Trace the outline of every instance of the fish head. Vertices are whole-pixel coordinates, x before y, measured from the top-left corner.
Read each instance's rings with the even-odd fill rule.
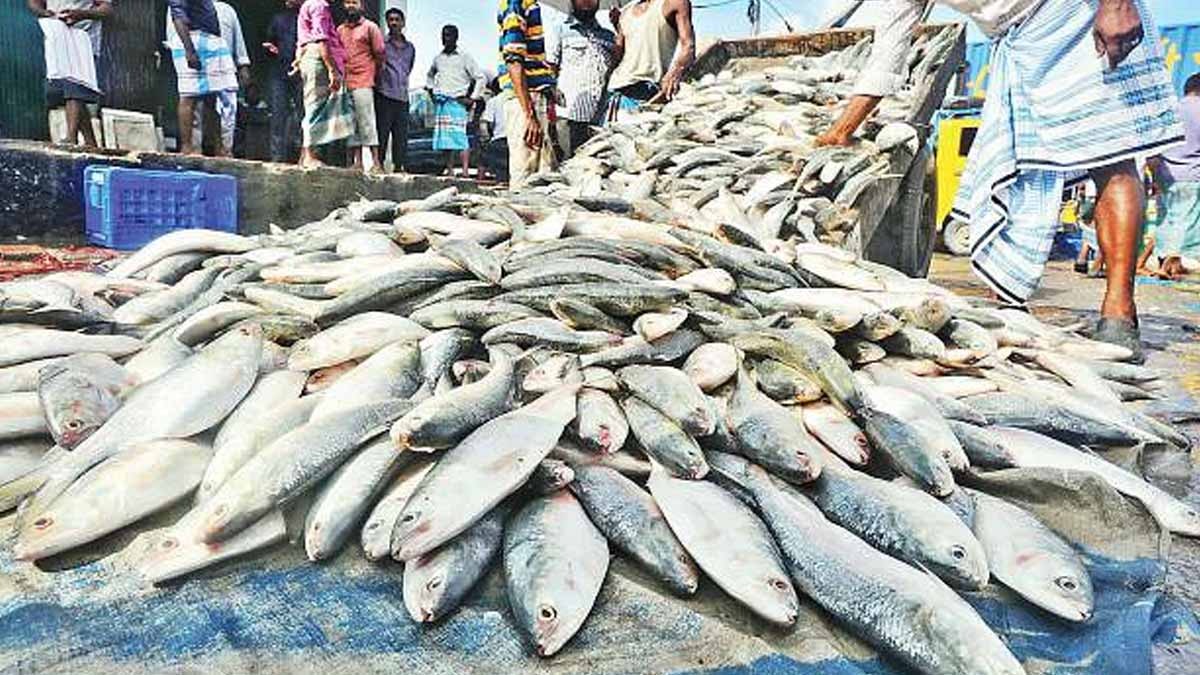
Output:
[[[451,581],[444,557],[439,557],[435,551],[418,556],[406,563],[403,577],[404,589],[403,596],[406,607],[413,620],[419,623],[431,623],[442,617],[450,607],[445,606],[453,600],[448,593]]]
[[[33,561],[49,557],[92,539],[87,531],[86,522],[76,522],[79,518],[73,518],[71,510],[56,509],[50,508],[37,515],[37,517],[25,524],[20,531],[19,536],[13,547],[13,557],[18,560]],[[73,515],[86,515],[78,512]]]
[[[392,557],[399,561],[407,561],[434,548],[429,543],[438,533],[436,529],[437,516],[436,501],[420,495],[414,495],[407,503],[397,519],[392,534],[391,543]]]
[[[104,423],[120,404],[117,398],[102,387],[98,386],[81,373],[52,365],[44,368],[40,374],[39,393],[48,427],[59,445],[68,449],[74,448]]]
[[[572,608],[563,606],[554,598],[543,595],[537,598],[536,603],[528,609],[532,612],[526,623],[530,628],[530,635],[535,652],[541,657],[549,657],[557,653],[574,634],[578,627],[575,622],[564,619],[571,613]]]
[[[1156,506],[1155,515],[1163,526],[1173,533],[1184,536],[1195,537],[1200,537],[1200,509],[1194,506],[1178,500],[1170,500],[1165,505]]]
[[[232,492],[222,489],[204,505],[205,515],[200,522],[200,541],[211,544],[225,540],[250,526],[273,506],[269,496],[265,492],[258,490],[262,486],[255,485],[253,489]]]
[[[1090,575],[1075,561],[1045,550],[1036,550],[1022,553],[1018,558],[1019,567],[1017,571],[1027,583],[1023,584],[1022,595],[1034,604],[1060,617],[1077,622],[1084,622],[1090,619],[1094,610],[1094,596]]]
[[[926,564],[935,574],[957,588],[968,590],[980,590],[986,586],[990,577],[990,572],[985,552],[981,544],[964,525],[956,521],[948,528],[944,522],[929,523],[921,537],[931,545],[924,551]]]

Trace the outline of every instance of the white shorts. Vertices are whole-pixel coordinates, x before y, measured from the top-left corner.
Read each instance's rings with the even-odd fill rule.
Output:
[[[363,146],[372,147],[378,145],[378,139],[373,88],[360,88],[350,90],[354,111],[353,115],[355,126],[355,133],[346,141],[349,147],[359,147]]]

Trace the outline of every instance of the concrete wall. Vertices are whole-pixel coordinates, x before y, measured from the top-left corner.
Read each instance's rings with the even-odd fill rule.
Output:
[[[424,176],[398,176],[370,177],[348,169],[332,168],[306,171],[295,166],[242,160],[193,157],[155,153],[130,153],[107,151],[92,154],[30,141],[0,140],[0,243],[11,243],[19,236],[51,243],[82,243],[84,230],[83,171],[88,165],[97,164],[164,170],[195,170],[236,176],[239,188],[239,228],[244,233],[264,232],[271,223],[290,228],[324,217],[330,210],[360,197],[400,200],[420,198],[454,184],[464,191],[476,191],[475,182]]]

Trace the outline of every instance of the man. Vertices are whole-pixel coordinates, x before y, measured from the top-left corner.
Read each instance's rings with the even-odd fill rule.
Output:
[[[251,85],[250,74],[251,61],[245,42],[238,14],[232,6],[222,0],[214,0],[214,8],[217,13],[221,37],[229,48],[237,71],[236,86],[214,93],[211,112],[216,114],[220,132],[217,142],[213,144],[215,156],[232,157],[237,115],[239,89],[246,89]],[[193,143],[204,148],[201,116],[195,116],[193,126]],[[171,21],[168,15],[168,35],[171,30]]]
[[[617,30],[616,53],[620,61],[610,78],[609,87],[613,94],[610,105],[610,117],[614,118],[619,111],[634,109],[644,102],[663,102],[671,100],[678,91],[683,75],[695,58],[695,34],[692,19],[692,5],[690,0],[639,0],[623,12],[615,8],[610,11],[610,19]]]
[[[555,159],[549,133],[554,102],[555,80],[554,74],[546,58],[539,0],[501,0],[498,16],[501,63],[498,75],[505,99],[504,113],[509,154],[510,186],[520,187],[531,174],[555,169]]]
[[[348,138],[353,133],[354,125],[352,104],[343,87],[346,54],[333,20],[332,12],[328,0],[303,0],[297,19],[297,56],[293,68],[301,74],[303,86],[304,116],[302,122],[302,144],[300,165],[308,169],[325,165],[316,154],[317,147]]]
[[[603,102],[609,75],[615,63],[616,39],[614,33],[600,26],[596,19],[600,0],[572,0],[572,14],[564,25],[560,36],[551,52],[551,62],[557,66],[559,89],[563,98],[564,115],[568,130],[564,150],[567,157],[571,156],[578,147],[590,137],[594,125],[603,124]]]
[[[470,56],[457,49],[458,29],[453,25],[445,25],[442,30],[443,51],[435,57],[427,74],[426,87],[434,104],[433,151],[446,151],[447,163],[447,174],[452,176],[455,156],[460,158],[462,176],[467,177],[469,170],[470,148],[467,132],[469,114],[477,88],[481,88],[484,78],[478,66]]]
[[[220,103],[214,100],[220,92],[237,89],[237,76],[229,46],[221,36],[219,18],[212,0],[168,0],[169,14],[174,31],[168,31],[168,40],[176,71],[179,96],[178,115],[179,151],[183,154],[196,154],[196,149],[193,140],[193,125],[198,106],[216,106]],[[208,128],[209,132],[217,136],[221,129]]]
[[[298,77],[289,74],[296,57],[298,11],[302,0],[284,0],[284,9],[273,16],[268,26],[266,40],[262,46],[271,58],[268,83],[268,104],[270,113],[271,159],[274,163],[295,161],[300,145],[300,118],[303,110],[302,93]]]
[[[1185,144],[1164,153],[1156,164],[1156,179],[1165,193],[1165,215],[1155,234],[1154,249],[1161,260],[1160,275],[1170,279],[1177,279],[1185,273],[1184,258],[1200,258],[1200,74],[1193,74],[1185,83],[1184,96],[1180,102],[1180,111],[1186,134]]]
[[[1154,22],[1140,0],[940,0],[971,16],[983,31],[995,39],[981,129],[969,155],[953,215],[971,224],[973,267],[1003,301],[1023,305],[1038,286],[1056,231],[1065,182],[1090,174],[1099,189],[1095,218],[1107,273],[1107,288],[1093,338],[1130,348],[1136,359],[1142,358],[1132,280],[1143,215],[1144,189],[1133,158],[1156,153],[1183,140],[1175,99],[1161,55]],[[877,31],[872,54],[840,119],[817,140],[822,144],[845,145],[882,99],[896,92],[905,83],[906,51],[926,4],[924,0],[893,0],[888,20]]]
[[[385,152],[390,138],[392,145],[392,164],[394,172],[404,171],[408,139],[408,91],[409,79],[415,59],[415,47],[404,35],[405,16],[399,8],[391,8],[385,13],[388,35],[385,45],[385,58],[378,74],[375,101],[380,148]]]
[[[61,100],[64,106],[66,119],[66,143],[75,144],[81,132],[85,147],[97,147],[97,142],[87,104],[100,104],[106,72],[101,58],[102,34],[102,23],[112,12],[111,0],[28,0],[28,7],[39,18],[45,37],[44,44],[47,75],[47,98],[52,108],[57,106]]]
[[[487,88],[489,95],[481,120],[484,134],[487,140],[482,149],[481,165],[497,180],[508,180],[508,154],[507,133],[504,112],[505,97],[500,95],[500,87],[498,78],[493,78],[488,84]]]
[[[373,160],[372,173],[383,173],[377,132],[374,89],[377,73],[384,57],[384,42],[382,32],[376,24],[363,16],[362,0],[344,0],[344,6],[347,19],[338,29],[340,38],[346,50],[346,62],[345,85],[349,92],[354,108],[354,124],[355,130],[348,143],[354,169],[361,170],[365,163],[365,153],[369,151]]]

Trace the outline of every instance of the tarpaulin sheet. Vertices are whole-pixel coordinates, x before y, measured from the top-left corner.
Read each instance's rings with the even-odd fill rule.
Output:
[[[115,534],[85,553],[50,561],[41,568],[13,561],[6,545],[0,549],[0,672],[241,673],[607,673],[662,672],[863,675],[891,675],[904,670],[880,657],[807,601],[794,630],[780,630],[757,620],[706,580],[694,599],[677,600],[626,561],[615,557],[594,612],[575,639],[551,660],[533,657],[515,627],[505,599],[501,572],[493,571],[460,611],[433,627],[415,625],[402,606],[400,565],[367,563],[354,545],[327,564],[308,563],[300,549],[285,543],[263,554],[199,573],[164,588],[146,588],[117,551],[131,542],[132,532]],[[1083,551],[1097,591],[1095,617],[1085,625],[1068,624],[1029,606],[993,583],[987,591],[966,596],[1032,673],[1149,675],[1152,643],[1185,641],[1197,632],[1194,616],[1162,595],[1168,540],[1145,510],[1087,474],[1012,469],[972,480],[973,486],[1023,505]],[[145,527],[168,525],[178,512],[159,516]]]

